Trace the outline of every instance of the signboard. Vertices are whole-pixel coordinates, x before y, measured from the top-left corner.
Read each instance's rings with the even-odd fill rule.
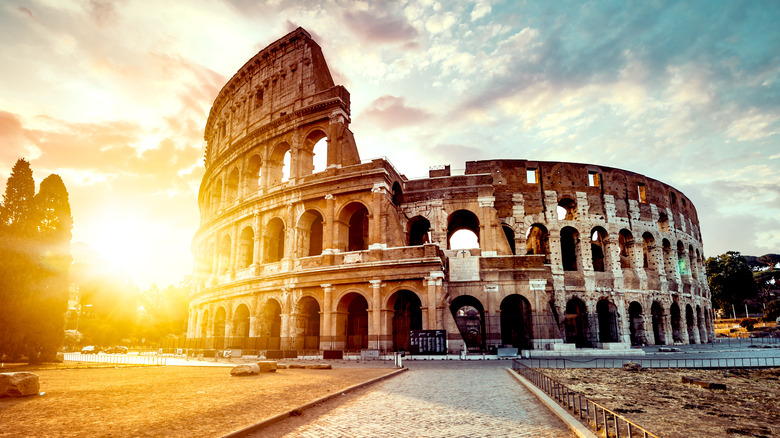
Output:
[[[410,330],[410,354],[447,354],[446,337],[446,330]]]

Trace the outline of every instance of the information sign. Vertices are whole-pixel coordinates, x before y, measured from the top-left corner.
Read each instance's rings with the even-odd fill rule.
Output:
[[[447,354],[446,337],[446,330],[411,330],[410,335],[410,354]]]

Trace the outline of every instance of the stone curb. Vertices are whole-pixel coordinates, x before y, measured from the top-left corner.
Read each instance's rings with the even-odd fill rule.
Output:
[[[344,394],[370,385],[395,376],[401,373],[408,371],[408,368],[403,368],[382,376],[378,377],[362,383],[356,384],[332,394],[325,396],[296,408],[266,419],[258,423],[230,433],[223,435],[222,438],[232,438],[243,437],[290,417],[294,415],[299,415],[301,411],[315,406]]]
[[[506,370],[519,382],[523,385],[531,392],[557,416],[580,438],[597,438],[599,437],[574,417],[556,402],[530,382],[510,368]]]

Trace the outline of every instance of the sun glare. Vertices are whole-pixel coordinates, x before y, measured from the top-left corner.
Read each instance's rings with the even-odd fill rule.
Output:
[[[145,227],[144,222],[120,215],[108,214],[99,217],[96,223],[92,226],[86,243],[106,261],[129,272],[137,271],[141,264],[147,252],[148,245],[146,234],[142,231]]]

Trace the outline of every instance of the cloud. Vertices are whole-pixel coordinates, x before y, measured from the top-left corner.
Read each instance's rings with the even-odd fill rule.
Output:
[[[492,8],[489,3],[482,1],[478,1],[475,5],[471,13],[471,21],[476,21],[486,16],[491,12]]]
[[[388,95],[384,95],[373,101],[369,106],[360,116],[382,128],[390,130],[416,125],[424,122],[431,118],[432,114],[424,110],[408,106],[405,98]]]
[[[348,29],[359,37],[375,43],[390,43],[403,42],[408,44],[410,40],[414,40],[418,35],[418,31],[403,18],[384,13],[373,11],[361,11],[353,12],[347,11],[343,13],[344,21]]]

